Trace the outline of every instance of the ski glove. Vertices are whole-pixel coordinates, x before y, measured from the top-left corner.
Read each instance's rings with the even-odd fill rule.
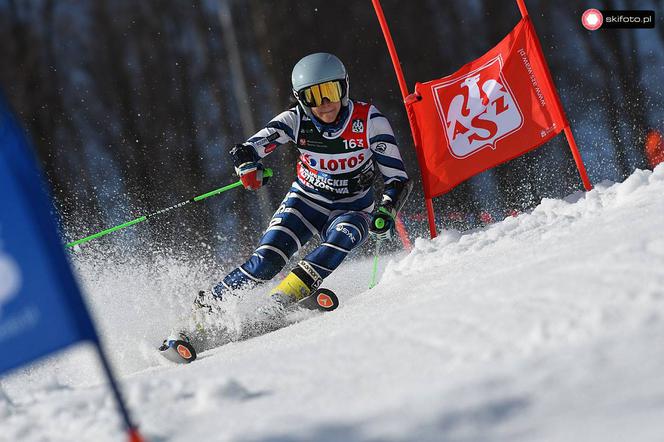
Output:
[[[249,190],[257,190],[268,181],[268,177],[264,176],[264,168],[259,162],[246,162],[234,168],[244,187]]]
[[[395,224],[396,210],[389,205],[381,205],[372,215],[371,223],[369,229],[369,233],[378,240],[388,240],[394,238]]]

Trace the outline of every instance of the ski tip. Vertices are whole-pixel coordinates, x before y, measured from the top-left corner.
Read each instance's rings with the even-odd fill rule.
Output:
[[[334,310],[339,306],[339,301],[337,296],[332,290],[325,288],[319,288],[308,296],[297,302],[297,305],[302,308],[310,310],[317,310],[327,312]]]
[[[186,337],[180,336],[181,339],[166,338],[163,343],[158,349],[162,355],[171,361],[177,363],[182,363],[187,364],[192,362],[197,358],[197,354],[194,348]]]
[[[315,299],[318,309],[325,311],[331,311],[336,309],[339,305],[339,301],[337,296],[332,290],[324,288],[320,288],[314,293]]]

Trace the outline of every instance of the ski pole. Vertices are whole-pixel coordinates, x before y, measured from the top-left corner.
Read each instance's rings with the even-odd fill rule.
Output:
[[[378,260],[380,251],[381,241],[382,240],[377,240],[373,262],[373,267],[371,279],[369,287],[369,289],[375,287],[376,283]]]
[[[387,215],[393,219],[395,217],[385,209],[381,207],[378,210],[378,215],[374,217],[373,221],[373,227],[380,231],[385,228],[387,220],[388,220]],[[376,245],[373,263],[373,267],[371,279],[369,289],[373,288],[376,284],[378,260],[379,256],[381,243],[381,239],[377,238],[376,241]]]
[[[139,223],[145,221],[150,218],[181,207],[190,203],[199,201],[224,192],[231,189],[242,186],[242,181],[238,179],[238,181],[220,188],[192,198],[174,205],[137,218],[80,239],[66,244],[66,247],[70,248],[89,241],[106,235],[125,228]],[[264,170],[264,178],[270,178],[273,174],[272,170],[268,168]]]

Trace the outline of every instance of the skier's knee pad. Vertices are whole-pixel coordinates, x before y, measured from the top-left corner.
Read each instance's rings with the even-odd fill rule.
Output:
[[[326,230],[323,241],[348,250],[354,249],[360,245],[366,240],[368,231],[368,221],[369,215],[363,212],[352,212],[340,216],[335,219]]]

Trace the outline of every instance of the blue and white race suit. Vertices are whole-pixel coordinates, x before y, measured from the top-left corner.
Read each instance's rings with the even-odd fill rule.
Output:
[[[330,275],[352,250],[360,246],[368,236],[369,224],[374,206],[373,182],[376,175],[376,165],[386,185],[398,180],[406,183],[408,179],[392,129],[387,118],[372,105],[350,99],[348,105],[341,108],[337,124],[325,125],[307,116],[298,105],[278,115],[263,128],[245,142],[244,146],[250,146],[254,161],[260,161],[280,146],[292,141],[298,148],[300,155],[297,165],[297,178],[272,218],[256,249],[249,259],[231,272],[214,289],[215,295],[221,296],[224,292],[268,281],[274,277],[300,248],[316,234],[321,238],[321,244],[303,258],[324,278]],[[398,195],[388,195],[395,190],[387,188],[386,195],[395,200]]]

